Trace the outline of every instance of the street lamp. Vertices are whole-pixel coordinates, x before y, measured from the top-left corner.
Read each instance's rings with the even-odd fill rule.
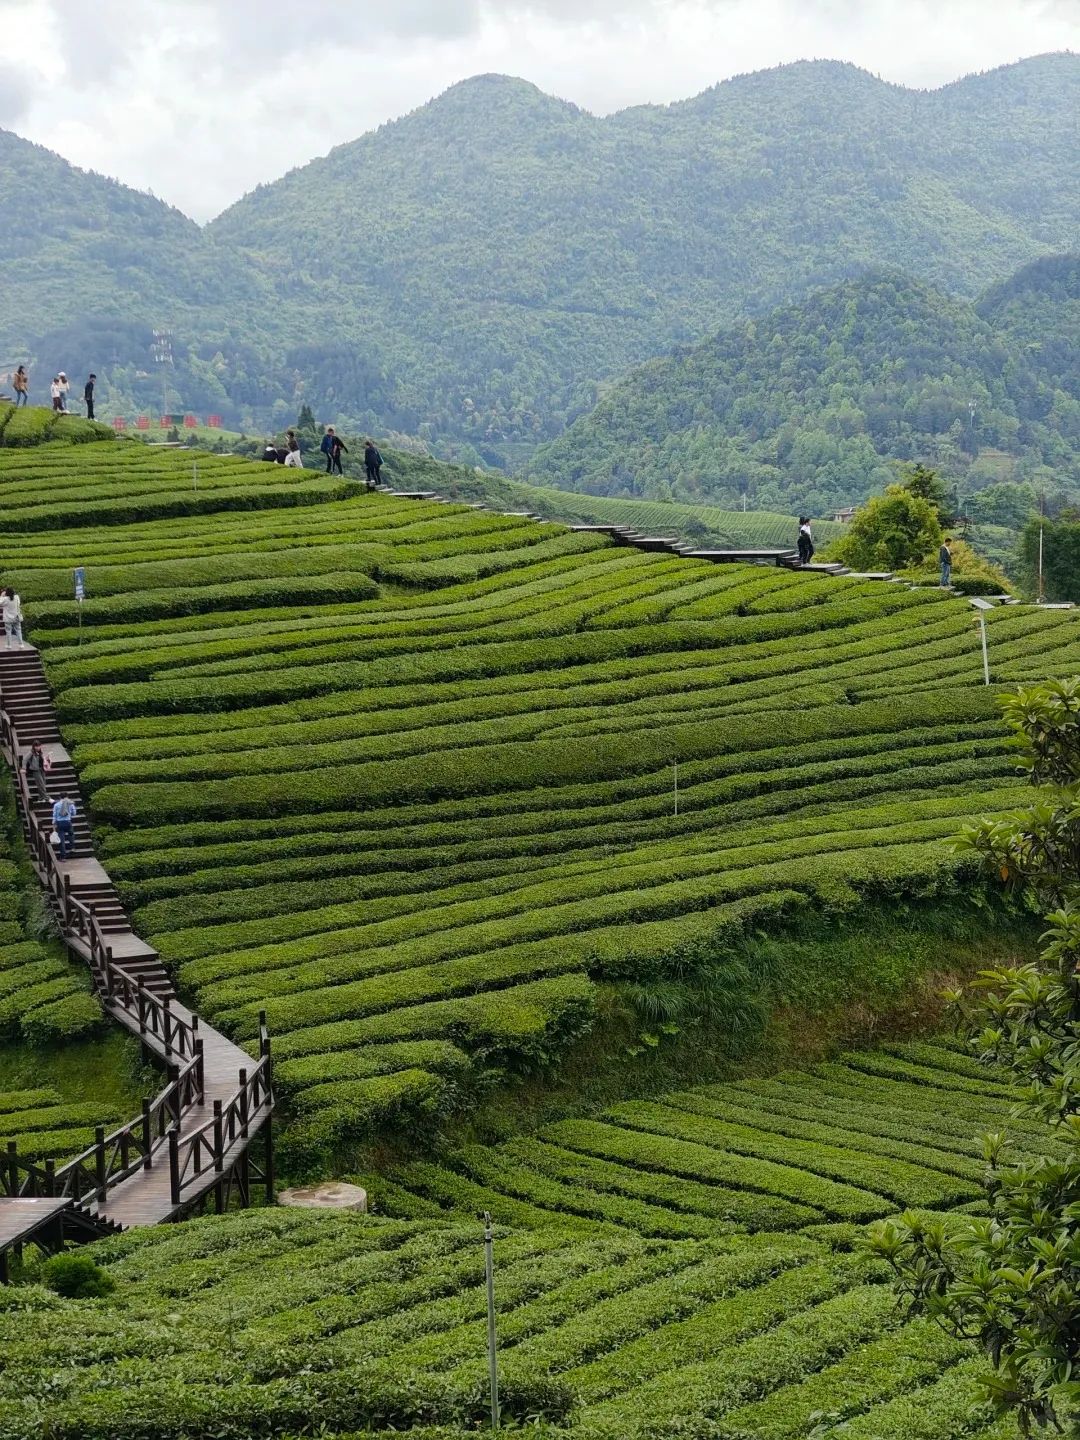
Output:
[[[988,657],[988,649],[986,625],[986,612],[995,608],[991,602],[977,597],[971,597],[970,604],[979,612],[978,619],[980,625],[983,659],[984,677],[986,686],[990,685],[990,675]]]

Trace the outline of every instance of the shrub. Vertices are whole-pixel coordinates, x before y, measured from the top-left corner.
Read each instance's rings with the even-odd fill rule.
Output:
[[[79,1299],[103,1298],[115,1289],[115,1279],[88,1255],[76,1253],[62,1253],[51,1258],[42,1265],[40,1272],[42,1283],[53,1292],[66,1298]]]

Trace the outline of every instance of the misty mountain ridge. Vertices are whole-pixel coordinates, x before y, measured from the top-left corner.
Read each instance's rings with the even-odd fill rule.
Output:
[[[611,376],[735,321],[876,267],[898,268],[946,292],[972,299],[1038,256],[1080,245],[1080,177],[1072,118],[1080,105],[1080,56],[1046,55],[929,91],[906,90],[842,62],[810,61],[740,76],[670,106],[635,106],[602,119],[510,76],[480,76],[455,84],[434,101],[253,191],[201,229],[164,203],[83,172],[11,135],[0,136],[0,225],[13,237],[0,309],[0,353],[78,372],[84,360],[98,370],[103,404],[132,409],[163,393],[148,350],[154,326],[172,329],[176,369],[165,381],[178,409],[216,410],[234,425],[277,424],[307,399],[324,415],[363,427],[419,434],[442,455],[513,465],[593,407]]]

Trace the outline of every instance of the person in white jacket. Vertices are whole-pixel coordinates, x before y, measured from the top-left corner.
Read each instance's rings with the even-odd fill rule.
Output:
[[[9,587],[0,591],[0,607],[6,639],[6,648],[23,647],[21,602],[19,596]]]

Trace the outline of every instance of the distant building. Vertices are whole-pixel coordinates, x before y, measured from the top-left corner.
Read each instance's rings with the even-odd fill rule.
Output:
[[[847,523],[852,520],[856,512],[856,507],[847,507],[835,511],[832,517],[834,521],[842,523]]]

